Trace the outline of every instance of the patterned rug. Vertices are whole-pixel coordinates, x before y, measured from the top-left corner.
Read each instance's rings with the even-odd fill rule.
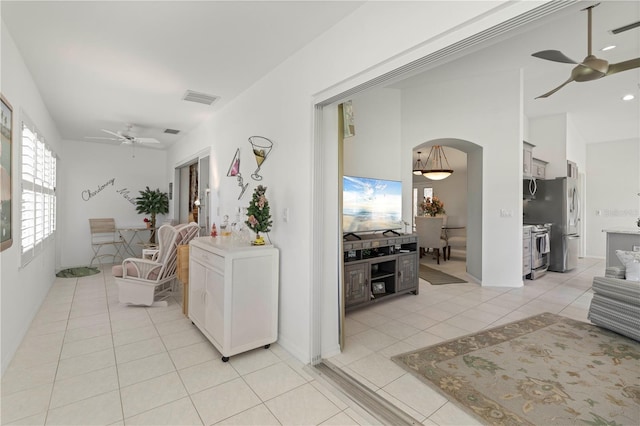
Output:
[[[465,283],[468,282],[457,277],[450,275],[438,270],[429,267],[423,264],[419,264],[419,276],[433,285],[438,285],[456,283]]]
[[[75,278],[93,275],[97,274],[101,271],[95,267],[76,267],[74,268],[70,268],[59,271],[56,275],[56,277],[67,278]]]
[[[596,326],[549,313],[539,315],[391,358],[399,365],[478,418],[483,424],[498,425],[570,425],[574,424],[600,426],[640,425],[640,343]]]

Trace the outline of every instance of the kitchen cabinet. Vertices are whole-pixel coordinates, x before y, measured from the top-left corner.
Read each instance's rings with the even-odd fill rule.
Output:
[[[190,276],[189,291],[189,318],[222,355],[222,360],[226,362],[233,355],[263,346],[266,348],[277,340],[278,318],[279,250],[271,245],[261,246],[250,246],[245,242],[236,241],[229,237],[201,237],[190,241],[189,272]]]
[[[547,161],[541,160],[537,158],[532,158],[532,177],[536,178],[537,179],[545,179],[546,175],[546,167],[548,163]]]
[[[523,177],[528,178],[532,177],[533,148],[536,146],[525,141],[523,141]]]
[[[531,256],[532,232],[533,226],[529,225],[525,225],[523,228],[523,264],[522,273],[523,277],[524,277],[531,273]]]
[[[619,228],[617,229],[605,229],[602,231],[606,233],[606,267],[625,267],[615,253],[616,250],[633,251],[640,251],[640,228]]]

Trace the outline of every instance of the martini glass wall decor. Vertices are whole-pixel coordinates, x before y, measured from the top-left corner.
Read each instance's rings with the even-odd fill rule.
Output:
[[[240,149],[238,148],[231,163],[228,171],[227,176],[232,177],[236,177],[238,184],[241,188],[241,191],[237,199],[240,200],[248,186],[248,184],[244,184],[242,176],[240,172]]]
[[[253,152],[257,163],[257,168],[251,176],[255,180],[259,181],[262,180],[262,176],[259,174],[262,164],[266,161],[273,146],[273,142],[267,138],[260,136],[252,136],[248,139],[252,147]]]

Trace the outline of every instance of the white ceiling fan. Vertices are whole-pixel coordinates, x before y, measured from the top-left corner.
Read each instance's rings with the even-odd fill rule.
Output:
[[[111,140],[118,141],[122,144],[157,144],[161,143],[156,139],[154,138],[144,137],[137,137],[133,135],[132,130],[134,126],[128,123],[126,130],[120,131],[115,132],[110,130],[102,129],[100,130],[102,131],[112,136],[113,137],[106,137],[102,136],[94,137],[88,136],[87,139],[92,139]]]

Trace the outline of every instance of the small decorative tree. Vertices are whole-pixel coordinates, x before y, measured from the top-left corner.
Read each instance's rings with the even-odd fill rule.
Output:
[[[154,244],[155,242],[156,214],[164,214],[168,213],[169,209],[168,195],[158,189],[152,190],[147,186],[145,190],[140,191],[140,196],[136,198],[136,209],[138,213],[143,214],[150,215],[150,225],[152,229],[150,239],[150,243]]]
[[[255,245],[265,245],[264,239],[260,236],[259,232],[269,232],[272,224],[269,206],[269,204],[265,196],[265,193],[267,188],[262,185],[258,185],[255,189],[247,211],[248,220],[245,222],[249,228],[256,233],[256,240],[252,243]]]

